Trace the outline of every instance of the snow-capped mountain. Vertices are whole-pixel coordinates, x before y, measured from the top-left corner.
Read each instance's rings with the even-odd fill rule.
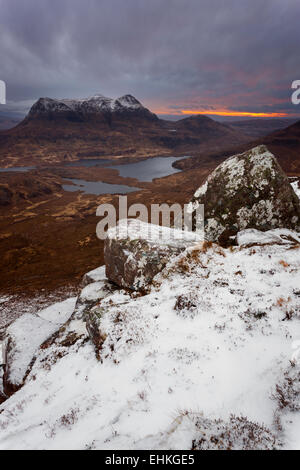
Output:
[[[157,119],[155,115],[146,108],[133,96],[128,94],[115,99],[103,96],[102,94],[97,94],[91,97],[82,99],[54,99],[45,97],[38,100],[32,107],[28,115],[29,118],[58,116],[61,115],[68,117],[74,115],[79,118],[86,118],[90,115],[94,116],[99,115],[122,114],[126,113],[126,116],[132,114],[149,118],[150,119]]]
[[[120,155],[137,158],[146,156],[179,155],[189,155],[193,152],[208,154],[247,143],[252,139],[225,125],[215,121],[205,116],[197,116],[181,119],[175,122],[159,118],[133,96],[128,94],[114,99],[98,94],[85,99],[64,99],[40,98],[32,107],[25,119],[14,128],[4,132],[0,132],[0,158],[6,167],[8,154],[14,155],[14,166],[17,158],[20,166],[31,165],[42,161],[44,155],[55,155],[55,161],[74,160],[78,158],[78,154],[87,156]]]

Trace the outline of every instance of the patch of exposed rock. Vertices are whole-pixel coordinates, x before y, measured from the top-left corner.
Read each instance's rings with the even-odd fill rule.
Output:
[[[218,242],[226,244],[238,231],[250,228],[265,231],[279,228],[300,229],[300,205],[299,200],[288,180],[273,154],[269,152],[266,147],[262,145],[254,148],[242,154],[236,155],[229,158],[215,169],[204,184],[196,191],[190,205],[190,211],[194,211],[200,204],[204,204],[205,220],[205,239]]]

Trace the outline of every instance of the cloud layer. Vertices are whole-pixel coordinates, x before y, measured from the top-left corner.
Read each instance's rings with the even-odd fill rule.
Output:
[[[84,0],[0,0],[0,40],[1,78],[7,82],[8,101],[29,103],[41,96],[60,97],[83,97],[99,93],[114,97],[130,92],[158,113],[180,114],[182,110],[229,110],[260,113],[300,113],[300,108],[291,104],[291,82],[300,78],[299,59],[300,30],[299,26],[300,0]]]

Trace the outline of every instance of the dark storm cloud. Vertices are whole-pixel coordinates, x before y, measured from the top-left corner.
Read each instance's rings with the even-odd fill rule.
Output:
[[[171,112],[175,109],[204,109],[225,107],[244,110],[257,109],[288,110],[296,112],[290,103],[290,87],[293,80],[300,79],[299,57],[300,30],[299,26],[300,0],[74,0],[0,0],[0,78],[7,82],[8,96],[9,101],[28,103],[40,96],[65,97],[88,96],[97,92],[112,96],[131,93],[156,110]]]

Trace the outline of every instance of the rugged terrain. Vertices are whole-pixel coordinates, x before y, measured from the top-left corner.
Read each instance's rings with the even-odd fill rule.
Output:
[[[0,406],[0,449],[278,449],[300,449],[299,395],[299,282],[295,273],[300,273],[299,235],[289,231],[257,232],[252,230],[239,233],[239,244],[233,249],[221,249],[216,245],[201,245],[172,258],[147,295],[140,297],[109,284],[102,268],[91,273],[85,279],[85,287],[80,296],[19,319],[7,331],[8,337],[6,391],[12,393],[15,388],[8,388],[8,381],[24,386]],[[100,350],[87,334],[84,321],[92,315],[98,315],[102,337]],[[295,242],[286,240],[288,234]],[[32,337],[33,325],[37,333]]]
[[[140,202],[149,205],[153,203],[183,203],[189,200],[197,187],[212,170],[232,152],[225,148],[238,145],[241,150],[251,144],[240,144],[246,139],[231,128],[202,116],[183,119],[175,123],[161,120],[147,110],[133,97],[127,96],[114,100],[97,96],[89,100],[59,100],[41,99],[35,104],[26,119],[14,129],[0,134],[0,150],[1,166],[36,163],[37,169],[24,173],[0,173],[0,294],[11,301],[1,305],[5,325],[10,318],[15,318],[16,305],[28,304],[28,295],[35,309],[36,302],[47,302],[48,293],[58,292],[58,298],[65,297],[65,289],[76,289],[83,274],[103,262],[103,243],[96,238],[95,229],[98,220],[95,214],[97,206],[103,202],[111,202],[117,206],[118,196],[107,195],[97,196],[67,192],[62,189],[63,178],[82,178],[89,181],[104,181],[108,183],[118,183],[143,188],[142,190],[128,195],[129,203]],[[119,161],[120,153],[124,162],[130,162],[153,155],[162,154],[182,155],[186,152],[198,156],[178,163],[185,171],[148,183],[142,183],[133,178],[121,178],[115,169],[67,167],[61,163],[86,156],[90,158],[104,156],[106,151]],[[265,138],[290,176],[299,175],[297,143],[299,139],[299,126],[295,125]],[[139,142],[137,151],[132,151],[132,142]],[[107,148],[97,147],[101,138]],[[160,143],[157,148],[157,135]]]
[[[42,305],[48,305],[56,299],[65,299],[70,291],[76,293],[83,274],[104,262],[103,249],[103,242],[96,237],[96,228],[99,218],[95,216],[98,205],[102,203],[111,203],[118,207],[118,196],[108,194],[99,196],[84,194],[80,192],[67,192],[62,189],[62,177],[83,177],[88,180],[99,180],[136,186],[137,180],[119,177],[116,170],[73,168],[51,168],[51,170],[34,170],[27,173],[0,173],[0,311],[0,340],[3,328],[24,311],[34,312]],[[200,182],[211,172],[208,166],[201,169],[178,173],[147,183],[138,182],[138,186],[145,189],[128,194],[128,204],[142,203],[148,206],[153,203],[184,203],[189,200]]]
[[[126,95],[117,99],[107,98],[101,95],[97,95],[88,99],[82,100],[56,100],[48,98],[41,98],[32,107],[25,119],[13,129],[0,132],[0,166],[10,166],[32,164],[44,165],[75,160],[81,157],[90,157],[117,156],[138,157],[160,155],[182,155],[187,152],[218,151],[227,147],[233,148],[238,144],[249,142],[251,138],[225,124],[219,123],[205,116],[197,116],[183,119],[173,122],[160,119],[131,95]]]
[[[84,275],[80,294],[42,310],[24,314],[5,330],[4,365],[0,389],[0,449],[140,449],[247,450],[300,449],[300,306],[299,302],[300,232],[283,227],[259,232],[245,216],[245,229],[235,233],[228,248],[212,241],[203,241],[198,233],[185,232],[126,219],[108,232],[105,242],[105,265]],[[282,170],[267,149],[260,147],[241,156],[229,159],[220,167],[230,180],[224,190],[231,188],[229,198],[235,201],[238,190],[236,168],[260,186],[266,177],[271,181],[281,177]],[[285,186],[285,193],[279,201],[300,208],[298,181],[284,179],[279,183]],[[194,193],[191,205],[220,173],[220,169]],[[261,149],[268,153],[265,163],[273,170],[261,175]],[[258,227],[264,217],[258,210],[254,216]],[[272,221],[278,216],[277,207],[270,207]],[[272,186],[268,193],[264,192],[265,201],[273,198]],[[242,202],[250,207],[255,203],[249,194],[248,200]],[[229,216],[238,217],[233,209]]]
[[[96,226],[99,220],[96,216],[96,210],[99,204],[109,202],[118,205],[118,196],[109,194],[98,196],[64,191],[61,186],[62,180],[60,173],[68,177],[77,177],[80,170],[68,169],[66,175],[63,169],[55,173],[46,171],[34,171],[26,173],[0,173],[0,193],[3,199],[0,208],[0,279],[1,291],[6,294],[28,291],[34,292],[39,289],[53,289],[72,282],[76,285],[85,272],[103,262],[103,243],[96,238]],[[174,202],[183,203],[189,199],[197,186],[209,172],[209,168],[204,168],[196,171],[177,173],[150,183],[138,183],[144,190],[128,194],[128,203],[145,203],[148,207],[151,203]],[[101,180],[136,185],[138,181],[117,177],[114,172],[108,171],[106,175],[101,168]],[[89,180],[97,179],[97,172],[93,168],[84,170],[84,177]]]
[[[300,176],[300,121],[297,122],[285,128],[267,135],[258,139],[252,140],[251,144],[243,144],[235,148],[234,153],[241,153],[257,145],[266,145],[271,152],[275,155],[284,171],[286,172],[288,176]],[[224,148],[219,152],[212,152],[208,151],[206,154],[201,153],[186,161],[183,160],[175,164],[178,168],[185,169],[200,168],[202,164],[203,159],[208,162],[214,162],[215,166],[223,161],[228,156],[232,155],[232,150]]]

